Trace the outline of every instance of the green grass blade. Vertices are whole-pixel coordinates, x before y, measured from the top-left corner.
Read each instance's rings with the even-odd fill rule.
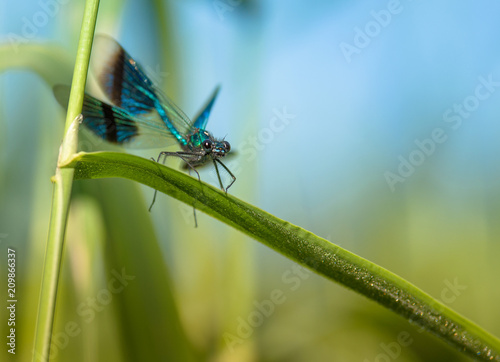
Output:
[[[377,302],[441,338],[469,356],[486,361],[500,361],[500,341],[479,327],[400,277],[381,267],[347,251],[299,227],[277,218],[261,210],[215,188],[177,171],[146,159],[123,153],[99,152],[78,154],[64,167],[75,168],[75,179],[86,179],[118,177],[134,180],[159,190],[208,214],[243,232],[291,259],[313,270],[327,278],[337,282]]]
[[[70,169],[61,169],[58,164],[55,176],[53,177],[54,187],[50,225],[43,271],[37,324],[33,357],[33,361],[49,361],[50,348],[59,278],[64,240],[68,214],[74,170]],[[76,152],[78,140],[78,123],[73,121],[81,112],[88,68],[97,15],[99,0],[88,0],[85,7],[71,91],[65,129],[65,136],[60,151],[59,164]]]

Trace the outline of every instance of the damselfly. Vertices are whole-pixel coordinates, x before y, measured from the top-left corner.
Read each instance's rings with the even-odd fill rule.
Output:
[[[191,121],[178,106],[162,93],[146,74],[138,63],[113,39],[107,36],[98,35],[94,44],[94,53],[99,62],[94,68],[97,82],[104,93],[109,99],[111,104],[99,100],[85,93],[83,105],[83,124],[100,138],[113,143],[138,148],[155,148],[169,145],[174,139],[182,150],[177,152],[162,151],[155,161],[164,163],[167,156],[176,156],[184,161],[184,168],[194,170],[200,180],[200,177],[196,168],[212,162],[215,168],[220,187],[225,193],[237,179],[232,173],[220,160],[229,153],[231,148],[229,142],[216,138],[205,128],[219,88],[217,87],[200,113]],[[60,104],[67,106],[69,91],[68,86],[56,86],[53,91]],[[222,167],[232,179],[225,189],[217,165]],[[150,209],[154,203],[156,196],[156,190]]]

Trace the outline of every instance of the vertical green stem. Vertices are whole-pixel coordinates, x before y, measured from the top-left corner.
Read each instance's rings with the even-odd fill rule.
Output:
[[[78,121],[74,121],[81,112],[91,50],[98,10],[99,0],[87,0],[85,7],[76,59],[65,127],[65,133],[60,151],[58,163],[55,176],[53,177],[54,189],[49,229],[40,296],[39,307],[33,355],[33,361],[49,361],[50,349],[56,302],[58,282],[61,266],[63,246],[69,208],[72,184],[75,170],[71,168],[65,169],[58,168],[63,162],[77,151],[78,135]]]

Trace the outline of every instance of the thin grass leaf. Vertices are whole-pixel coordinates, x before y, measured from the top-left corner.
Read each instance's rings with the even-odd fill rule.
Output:
[[[50,350],[57,294],[57,290],[62,260],[62,254],[70,201],[74,170],[70,169],[61,169],[58,164],[55,176],[53,177],[54,187],[51,216],[49,229],[40,296],[39,308],[35,338],[33,361],[48,361],[50,357]],[[72,87],[65,128],[65,135],[60,151],[59,164],[76,152],[78,140],[78,123],[74,121],[81,112],[91,50],[99,4],[99,0],[87,0],[84,11],[78,51],[75,66]]]
[[[64,167],[75,168],[75,179],[88,179],[118,177],[130,179],[143,183],[190,205],[245,233],[289,258],[309,268],[329,279],[337,282],[381,304],[415,324],[436,335],[471,357],[487,361],[500,361],[500,341],[476,325],[433,298],[402,278],[379,266],[331,243],[299,227],[282,220],[217,189],[182,173],[146,159],[123,153],[100,152],[78,154]]]

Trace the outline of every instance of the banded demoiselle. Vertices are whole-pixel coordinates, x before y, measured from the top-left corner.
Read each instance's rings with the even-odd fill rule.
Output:
[[[182,150],[175,152],[162,151],[155,162],[165,162],[166,157],[171,156],[179,157],[184,163],[184,168],[194,170],[200,178],[197,168],[213,161],[220,187],[225,193],[237,179],[221,160],[231,151],[230,142],[216,138],[205,129],[213,105],[219,91],[217,87],[199,114],[191,121],[175,103],[162,93],[137,62],[110,36],[97,35],[94,44],[94,65],[97,82],[111,104],[107,103],[85,93],[83,105],[83,124],[97,136],[109,142],[135,148],[156,148],[170,145],[172,140],[176,141]],[[67,106],[69,94],[69,87],[60,85],[54,87],[54,93],[60,104]],[[219,172],[218,164],[233,178],[225,189]],[[156,190],[150,209],[154,205]]]

